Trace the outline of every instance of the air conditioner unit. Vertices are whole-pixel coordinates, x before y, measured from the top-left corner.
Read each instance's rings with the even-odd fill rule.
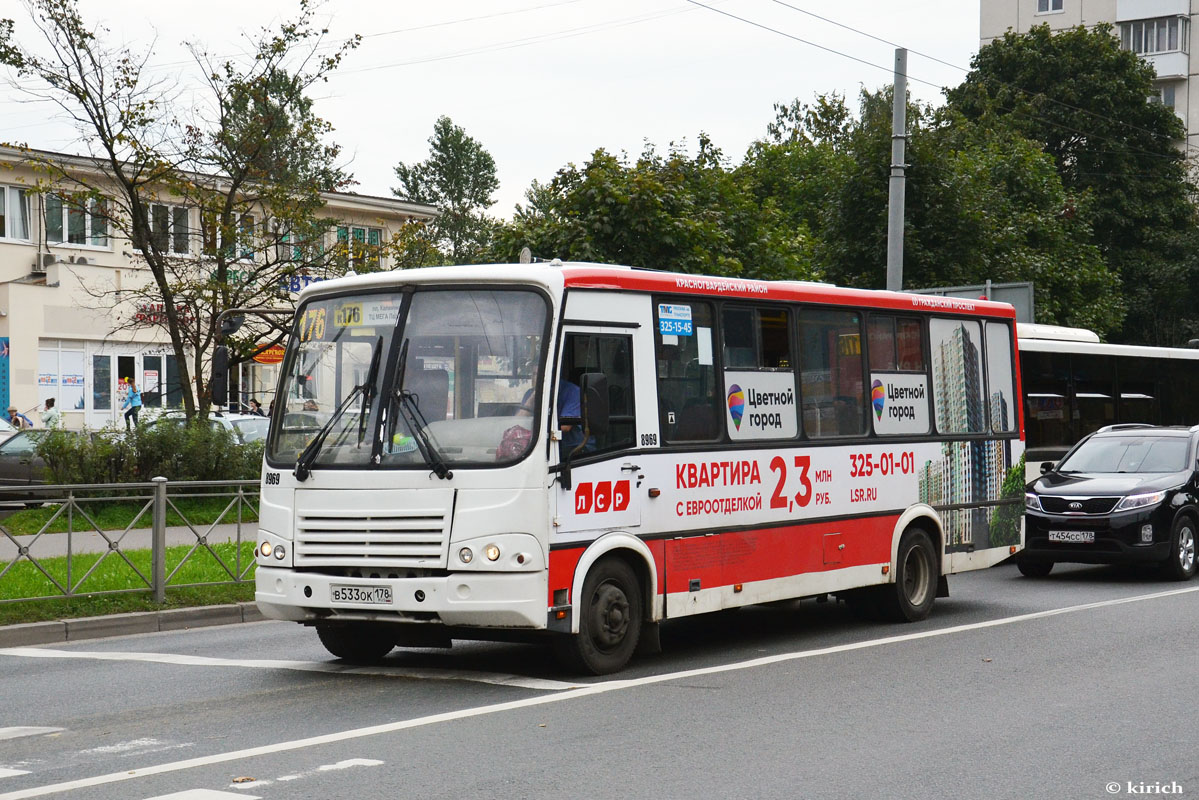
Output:
[[[47,268],[58,261],[58,257],[53,254],[42,254],[39,259],[39,260],[34,263],[32,272],[36,273],[45,273]]]
[[[76,264],[82,265],[86,265],[90,263],[88,258],[84,256],[81,255],[77,256],[73,256],[70,258],[70,262]]]

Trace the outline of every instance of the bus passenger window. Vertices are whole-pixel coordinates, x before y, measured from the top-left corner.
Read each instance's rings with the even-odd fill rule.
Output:
[[[986,410],[984,405],[981,357],[981,336],[980,323],[973,320],[935,318],[930,321],[934,407],[937,430],[941,433],[980,433],[986,430]]]
[[[795,376],[792,370],[790,319],[786,309],[748,308],[729,305],[722,310],[722,329],[724,360],[724,390],[727,400],[723,414],[726,434],[734,441],[753,439],[788,439],[798,436]]]
[[[804,309],[799,313],[801,388],[804,430],[810,436],[818,438],[866,434],[866,411],[861,340],[861,317],[857,312]]]
[[[915,318],[898,317],[890,314],[872,314],[868,323],[868,342],[870,371],[925,371],[925,361],[920,321]]]
[[[656,338],[657,382],[661,431],[664,442],[710,441],[719,438],[720,400],[717,394],[713,346],[713,311],[710,303],[687,299],[680,302],[657,302],[657,329]]]
[[[985,327],[987,350],[988,380],[988,405],[991,423],[991,430],[995,432],[1011,432],[1016,430],[1017,402],[1014,392],[1014,377],[1012,355],[1012,326],[1004,323],[986,322]]]

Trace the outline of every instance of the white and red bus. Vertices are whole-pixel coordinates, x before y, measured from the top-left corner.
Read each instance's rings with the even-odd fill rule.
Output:
[[[661,620],[758,603],[833,594],[898,621],[923,619],[947,589],[946,574],[992,566],[1018,550],[1022,542],[1020,495],[1001,497],[1003,481],[1023,452],[1013,308],[999,303],[838,288],[822,284],[713,278],[555,261],[548,264],[436,268],[351,277],[312,285],[302,292],[276,398],[262,484],[255,598],[266,616],[313,625],[330,653],[353,662],[379,659],[397,645],[447,644],[451,638],[520,638],[552,635],[567,661],[593,674],[619,670],[641,643],[653,648]]]

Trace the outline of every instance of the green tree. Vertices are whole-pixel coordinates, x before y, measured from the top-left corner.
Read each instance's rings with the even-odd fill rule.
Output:
[[[210,91],[206,102],[177,104],[178,86],[142,73],[150,55],[104,44],[109,31],[85,22],[75,0],[29,0],[31,23],[47,43],[47,55],[36,54],[17,42],[11,25],[0,25],[0,61],[31,81],[29,94],[55,102],[82,130],[80,143],[91,158],[59,157],[30,152],[29,161],[46,176],[40,189],[104,216],[110,232],[129,241],[152,276],[146,285],[92,286],[96,298],[113,309],[116,329],[148,324],[129,310],[139,299],[161,304],[162,312],[147,323],[164,327],[178,364],[185,411],[192,417],[210,403],[204,367],[216,336],[216,316],[226,308],[288,302],[281,285],[295,274],[337,272],[340,265],[317,244],[333,221],[322,216],[321,192],[343,185],[349,179],[335,166],[338,148],[324,142],[330,127],[314,115],[306,91],[329,76],[358,38],[328,48],[307,0],[300,0],[298,17],[252,39],[253,53],[246,61],[215,62],[197,48],[192,51]],[[197,232],[162,210],[165,205],[200,209],[201,230]],[[252,319],[243,330],[242,358],[248,357],[262,331]]]
[[[1009,126],[1042,146],[1052,160],[1066,190],[1076,197],[1087,198],[1093,242],[1121,281],[1129,309],[1118,337],[1126,341],[1176,345],[1199,330],[1199,315],[1196,310],[1195,215],[1183,152],[1179,148],[1185,132],[1173,110],[1146,100],[1155,93],[1153,68],[1133,53],[1122,50],[1105,23],[1090,29],[1081,27],[1056,33],[1041,25],[1022,35],[1011,32],[981,48],[965,81],[947,93],[949,108],[980,124]]]
[[[905,226],[904,287],[913,288],[1005,281],[1034,281],[1038,289],[1038,321],[1093,327],[1104,333],[1118,326],[1122,311],[1116,284],[1092,242],[1086,205],[1063,189],[1050,158],[1034,143],[1007,127],[977,125],[952,112],[924,107],[909,108],[907,211]],[[885,276],[891,121],[890,92],[862,92],[859,115],[851,115],[841,97],[822,97],[812,105],[775,106],[777,114],[764,139],[753,144],[741,169],[762,201],[774,199],[794,227],[810,232],[813,257],[833,283],[882,289]]]
[[[721,152],[701,135],[697,154],[693,157],[674,145],[665,156],[649,145],[635,163],[598,149],[581,169],[568,164],[547,185],[535,182],[526,194],[527,205],[518,207],[513,219],[497,236],[496,260],[511,260],[527,245],[536,257],[613,262],[640,267],[695,273],[769,279],[797,279],[817,277],[810,268],[803,233],[787,226],[773,201],[761,202],[725,163]]]
[[[395,167],[395,173],[402,186],[393,190],[394,195],[437,207],[441,213],[427,228],[429,241],[443,250],[450,263],[477,263],[483,258],[494,232],[496,223],[483,212],[493,203],[493,196],[499,185],[494,160],[480,142],[468,135],[447,116],[442,116],[435,122],[433,135],[429,138],[430,156],[424,161],[410,165],[401,163]]]

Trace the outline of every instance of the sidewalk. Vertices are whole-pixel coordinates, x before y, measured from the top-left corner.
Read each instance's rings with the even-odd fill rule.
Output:
[[[0,562],[11,561],[17,554],[17,546],[29,548],[29,555],[35,558],[45,558],[67,556],[69,547],[72,554],[105,552],[110,549],[110,540],[116,541],[119,536],[119,550],[126,551],[151,548],[152,530],[148,528],[130,529],[122,535],[122,531],[106,531],[108,539],[95,531],[75,531],[71,533],[51,533],[24,535],[12,537],[0,533]],[[166,546],[193,545],[198,541],[197,534],[204,537],[208,544],[231,542],[237,541],[237,523],[223,523],[215,526],[197,525],[195,534],[188,526],[169,526],[166,530]],[[257,531],[257,522],[246,522],[242,524],[243,541],[252,541]]]

